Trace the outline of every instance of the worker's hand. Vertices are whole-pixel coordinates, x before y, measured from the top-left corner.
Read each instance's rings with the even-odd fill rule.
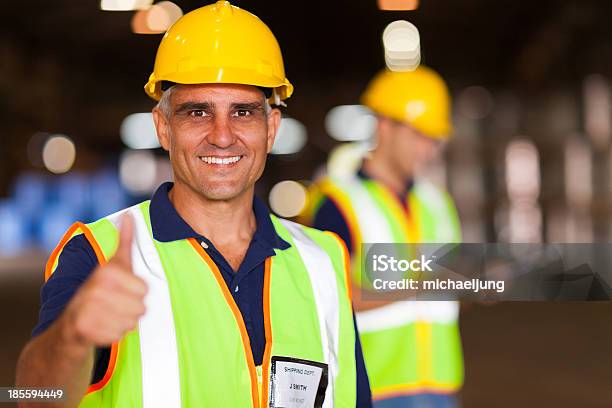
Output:
[[[118,248],[114,256],[105,264],[97,267],[88,279],[78,291],[68,305],[63,320],[65,333],[70,339],[87,346],[107,346],[119,340],[128,332],[136,327],[139,319],[145,312],[144,298],[147,291],[147,284],[133,273],[131,262],[131,250],[134,226],[132,217],[127,214],[121,218],[120,234]]]

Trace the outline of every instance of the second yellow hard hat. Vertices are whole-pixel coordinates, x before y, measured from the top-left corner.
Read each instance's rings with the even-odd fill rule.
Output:
[[[153,72],[145,86],[145,91],[152,99],[159,100],[163,92],[162,85],[164,81],[181,84],[230,83],[250,85],[272,89],[271,103],[277,103],[291,96],[294,88],[285,76],[284,65],[280,47],[273,33],[258,17],[225,1],[219,1],[214,4],[199,8],[181,17],[164,35],[158,49]]]
[[[362,103],[367,106],[376,113],[410,125],[427,136],[436,139],[447,139],[452,132],[451,115],[451,100],[447,86],[438,73],[424,66],[419,66],[416,70],[408,72],[397,72],[386,70],[379,73],[370,83],[362,96]]]

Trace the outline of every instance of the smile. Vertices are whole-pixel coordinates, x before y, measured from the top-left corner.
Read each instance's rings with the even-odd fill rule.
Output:
[[[243,156],[220,157],[218,156],[200,156],[199,159],[208,164],[225,165],[229,165],[237,163]]]

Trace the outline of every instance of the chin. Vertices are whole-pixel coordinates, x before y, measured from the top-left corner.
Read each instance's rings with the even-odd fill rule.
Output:
[[[400,172],[400,176],[404,179],[407,179],[411,177],[414,173],[416,166],[412,166],[409,168],[401,168]]]
[[[233,199],[241,194],[242,190],[231,186],[207,186],[199,190],[200,192],[206,199],[216,201],[224,201]]]

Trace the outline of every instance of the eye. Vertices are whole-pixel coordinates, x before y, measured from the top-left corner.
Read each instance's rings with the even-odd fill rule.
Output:
[[[189,112],[190,116],[197,117],[203,117],[207,116],[207,113],[203,110],[193,110]]]
[[[242,109],[234,112],[233,116],[242,117],[244,117],[252,115],[252,113],[250,110]]]

